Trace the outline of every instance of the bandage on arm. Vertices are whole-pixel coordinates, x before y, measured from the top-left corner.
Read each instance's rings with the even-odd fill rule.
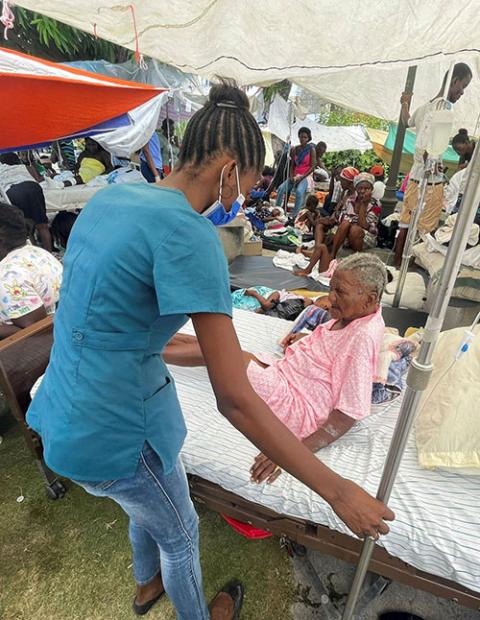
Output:
[[[355,420],[338,410],[333,410],[330,414],[325,424],[311,435],[303,439],[303,444],[314,453],[326,447],[348,432],[355,423]]]

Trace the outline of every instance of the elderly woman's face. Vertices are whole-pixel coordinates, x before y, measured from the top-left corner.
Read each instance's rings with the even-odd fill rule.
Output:
[[[330,288],[329,299],[331,306],[330,313],[333,319],[349,321],[371,314],[376,310],[378,303],[376,295],[373,291],[369,291],[359,282],[357,274],[353,271],[345,271],[342,270],[334,272],[330,282]]]
[[[357,193],[360,200],[361,201],[367,202],[371,200],[373,190],[373,186],[369,182],[363,181],[358,183],[355,189]]]

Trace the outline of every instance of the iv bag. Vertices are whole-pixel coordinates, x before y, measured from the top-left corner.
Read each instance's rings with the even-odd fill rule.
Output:
[[[447,109],[442,109],[434,110],[432,114],[429,134],[426,149],[430,157],[435,159],[440,158],[443,152],[447,149],[452,133],[454,118],[452,105]]]

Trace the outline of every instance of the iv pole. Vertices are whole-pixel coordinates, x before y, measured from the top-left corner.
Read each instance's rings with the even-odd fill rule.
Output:
[[[399,307],[403,290],[416,236],[418,225],[424,206],[428,175],[434,172],[435,166],[441,164],[441,157],[434,159],[427,159],[424,171],[424,175],[419,186],[418,193],[417,205],[414,212],[412,221],[410,223],[402,255],[402,260],[399,277],[392,305],[392,307]],[[447,101],[449,91],[454,67],[454,63],[451,63],[444,86],[442,90],[442,98]]]
[[[417,358],[412,362],[407,378],[407,385],[377,494],[379,500],[388,503],[409,435],[416,417],[422,395],[428,384],[432,370],[432,357],[443,322],[453,288],[480,200],[480,150],[477,145],[471,162],[465,191],[460,207],[440,278],[436,288],[434,302],[426,324],[424,336]],[[351,589],[347,601],[342,620],[352,620],[354,612],[375,545],[373,538],[367,538],[364,542]]]
[[[287,139],[287,147],[288,145],[286,164],[286,171],[287,191],[285,191],[283,201],[283,207],[285,215],[289,212],[287,211],[288,203],[291,192],[288,185],[290,178],[291,157],[292,143],[291,134],[293,122],[294,112],[293,107],[293,103],[290,99],[288,102],[289,110],[288,108],[289,133]]]

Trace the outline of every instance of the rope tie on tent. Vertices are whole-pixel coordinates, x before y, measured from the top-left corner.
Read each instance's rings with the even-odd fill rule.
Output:
[[[97,24],[95,23],[93,23],[93,37],[94,35],[95,39],[98,39],[97,26]]]
[[[137,26],[136,21],[135,8],[133,4],[130,4],[129,7],[131,11],[134,31],[135,51],[135,59],[137,63],[142,70],[146,70],[148,68],[145,62],[143,54],[140,53],[139,46],[139,40]]]
[[[8,30],[13,29],[15,20],[15,16],[10,6],[9,0],[3,0],[2,14],[1,15],[0,20],[4,26],[4,39],[8,41]]]

